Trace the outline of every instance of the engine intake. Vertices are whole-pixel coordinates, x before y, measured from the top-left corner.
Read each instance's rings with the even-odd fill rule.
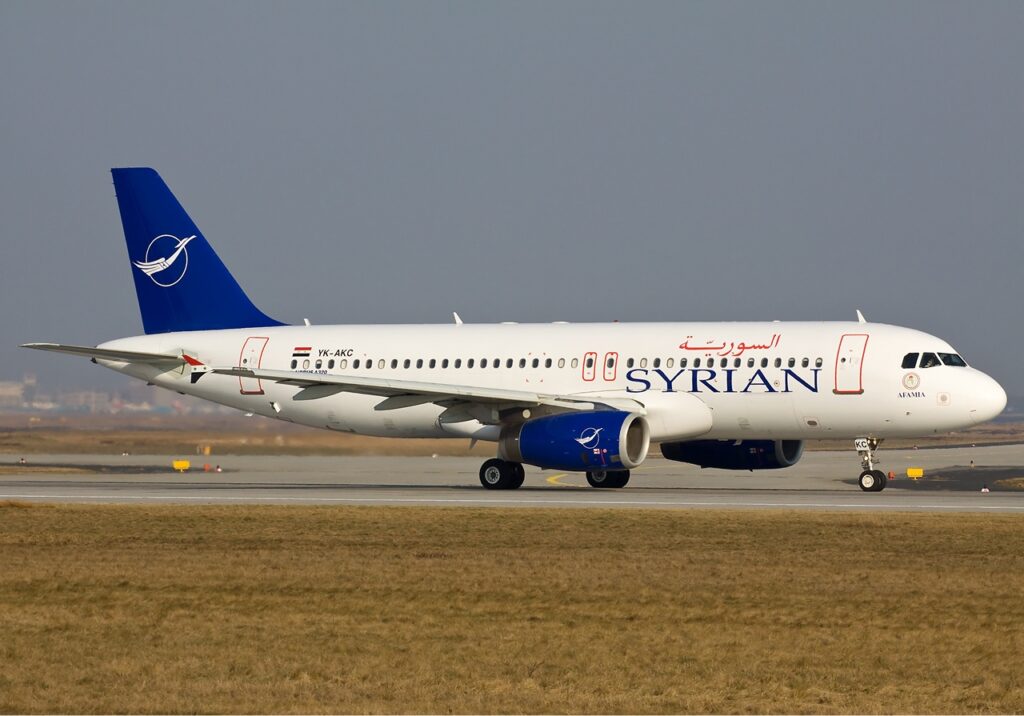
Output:
[[[650,440],[650,429],[642,415],[620,411],[587,411],[566,413],[537,418],[504,429],[499,440],[499,456],[509,461],[529,464],[544,468],[572,471],[611,470],[631,469],[640,465],[647,456]]]
[[[670,460],[698,465],[703,468],[712,468],[740,470],[776,469],[790,467],[797,463],[802,456],[804,442],[795,440],[752,440],[734,441],[712,440],[699,440],[670,443],[661,443],[661,450],[664,457]]]

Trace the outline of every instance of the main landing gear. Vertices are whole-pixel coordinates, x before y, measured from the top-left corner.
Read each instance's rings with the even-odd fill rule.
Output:
[[[479,471],[480,481],[484,488],[495,490],[510,490],[519,488],[523,484],[525,477],[525,471],[522,464],[495,458],[484,462]]]
[[[884,472],[875,468],[878,461],[874,454],[882,440],[873,438],[858,438],[855,442],[855,446],[861,459],[863,471],[860,475],[858,482],[860,487],[863,491],[881,492],[887,484],[887,477]]]
[[[600,470],[596,471],[588,471],[586,475],[588,483],[593,487],[598,488],[622,488],[628,483],[630,476],[630,470]]]
[[[522,464],[497,458],[492,458],[483,463],[479,473],[480,481],[484,488],[494,490],[511,490],[519,488],[523,484],[525,477],[525,472]],[[624,488],[630,479],[630,470],[598,470],[586,472],[587,482],[594,488]]]

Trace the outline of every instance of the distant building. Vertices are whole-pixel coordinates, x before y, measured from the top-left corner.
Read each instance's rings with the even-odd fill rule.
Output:
[[[22,382],[10,381],[0,381],[0,409],[7,409],[20,408],[25,400],[23,386]]]

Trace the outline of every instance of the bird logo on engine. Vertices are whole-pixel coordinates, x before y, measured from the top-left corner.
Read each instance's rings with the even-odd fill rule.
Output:
[[[603,428],[586,428],[575,441],[585,448],[596,448],[600,441],[600,434]]]

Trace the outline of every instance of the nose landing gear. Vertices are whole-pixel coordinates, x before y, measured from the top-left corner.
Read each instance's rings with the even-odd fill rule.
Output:
[[[858,481],[860,488],[864,491],[881,492],[887,484],[887,477],[884,472],[874,467],[879,463],[874,454],[882,439],[870,438],[857,438],[855,442],[855,447],[861,459],[863,469]]]

